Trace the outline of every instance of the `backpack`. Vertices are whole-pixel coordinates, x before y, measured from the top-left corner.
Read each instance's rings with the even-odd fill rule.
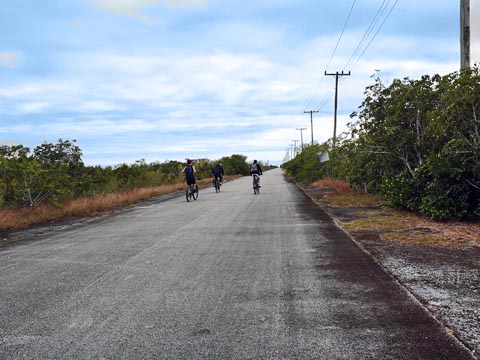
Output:
[[[258,172],[258,169],[257,164],[252,164],[251,167],[250,171],[253,172]]]
[[[192,166],[187,165],[185,168],[185,174],[187,177],[191,177],[193,174],[193,170]]]

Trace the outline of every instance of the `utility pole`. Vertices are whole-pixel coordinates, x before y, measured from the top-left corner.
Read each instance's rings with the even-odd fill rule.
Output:
[[[320,111],[316,110],[311,110],[309,111],[304,111],[304,113],[310,113],[311,117],[311,145],[313,145],[313,113],[317,113]]]
[[[465,69],[470,68],[470,0],[461,0],[460,8],[460,18],[461,16],[460,22],[461,26],[460,31],[461,53],[461,70]]]
[[[342,69],[342,71],[340,74],[338,71],[335,73],[327,73],[325,70],[325,75],[331,76],[335,76],[336,80],[335,85],[335,91],[334,110],[334,126],[333,143],[335,146],[336,138],[337,117],[338,96],[338,80],[340,76],[350,76],[352,72],[344,73]]]
[[[290,144],[290,147],[291,159],[294,159],[294,155],[293,150],[294,145],[292,144]]]
[[[294,158],[296,155],[296,150],[297,148],[296,143],[300,140],[292,140],[294,143]]]
[[[297,131],[298,129],[301,133],[301,147],[302,151],[304,150],[303,137],[303,130],[306,130],[306,128],[296,128]]]

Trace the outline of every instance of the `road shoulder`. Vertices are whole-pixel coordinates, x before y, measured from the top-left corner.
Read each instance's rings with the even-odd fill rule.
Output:
[[[325,197],[329,190],[324,188],[308,189],[299,186],[319,207],[332,217],[336,224],[349,234],[351,238],[390,273],[438,322],[444,326],[447,332],[454,336],[470,350],[476,358],[480,358],[480,246],[467,241],[450,247],[435,245],[423,245],[417,241],[388,241],[388,237],[382,236],[382,229],[375,226],[354,231],[350,230],[348,224],[362,218],[368,218],[369,213],[382,211],[382,207],[360,207],[332,205]],[[411,231],[402,229],[397,233],[406,238],[413,236]],[[419,228],[414,231],[430,231],[425,228]],[[384,215],[389,217],[388,210]]]

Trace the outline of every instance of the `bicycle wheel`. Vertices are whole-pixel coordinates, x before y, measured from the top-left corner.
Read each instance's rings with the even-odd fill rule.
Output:
[[[187,186],[186,193],[186,198],[187,202],[190,202],[192,198],[191,186],[189,186],[191,185]]]
[[[191,193],[194,200],[197,200],[198,198],[198,188],[197,188],[192,185],[192,191]]]
[[[256,186],[252,189],[254,190],[254,195],[255,195],[259,194],[259,190],[258,186]]]
[[[215,189],[216,193],[220,192],[220,187],[218,179],[216,179],[215,182]]]

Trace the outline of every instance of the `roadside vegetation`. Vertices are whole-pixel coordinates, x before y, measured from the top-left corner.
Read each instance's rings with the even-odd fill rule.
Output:
[[[32,150],[21,145],[15,146],[0,146],[0,232],[26,228],[31,225],[53,221],[60,219],[90,215],[114,209],[156,196],[175,192],[185,188],[181,171],[185,164],[176,161],[157,162],[148,164],[142,159],[131,165],[121,164],[113,167],[85,166],[82,160],[82,152],[75,142],[61,139],[56,143],[43,143]],[[228,178],[249,174],[249,166],[244,155],[233,155],[214,161],[204,160],[195,163],[200,184],[206,184],[212,181],[211,171],[214,165],[221,161]],[[262,164],[267,169],[271,168],[266,164]]]
[[[350,186],[348,182],[331,178],[327,178],[308,184],[304,184],[304,190],[321,206],[334,217],[339,225],[356,238],[362,234],[367,234],[371,238],[375,233],[381,240],[411,246],[423,245],[447,247],[480,246],[480,222],[473,220],[468,221],[460,220],[450,220],[438,221],[414,212],[389,206],[381,195],[377,193],[368,193]],[[341,214],[348,215],[342,217]]]
[[[365,89],[365,98],[358,111],[352,114],[349,130],[333,141],[308,146],[292,160],[281,166],[298,182],[306,185],[322,179],[330,178],[341,182],[342,186],[355,191],[356,198],[372,194],[385,205],[412,212],[437,221],[460,220],[480,220],[480,69],[476,67],[446,75],[423,76],[420,80],[405,79],[395,80],[387,87],[378,76],[374,78],[374,83]],[[327,151],[330,161],[320,163],[318,155]]]

